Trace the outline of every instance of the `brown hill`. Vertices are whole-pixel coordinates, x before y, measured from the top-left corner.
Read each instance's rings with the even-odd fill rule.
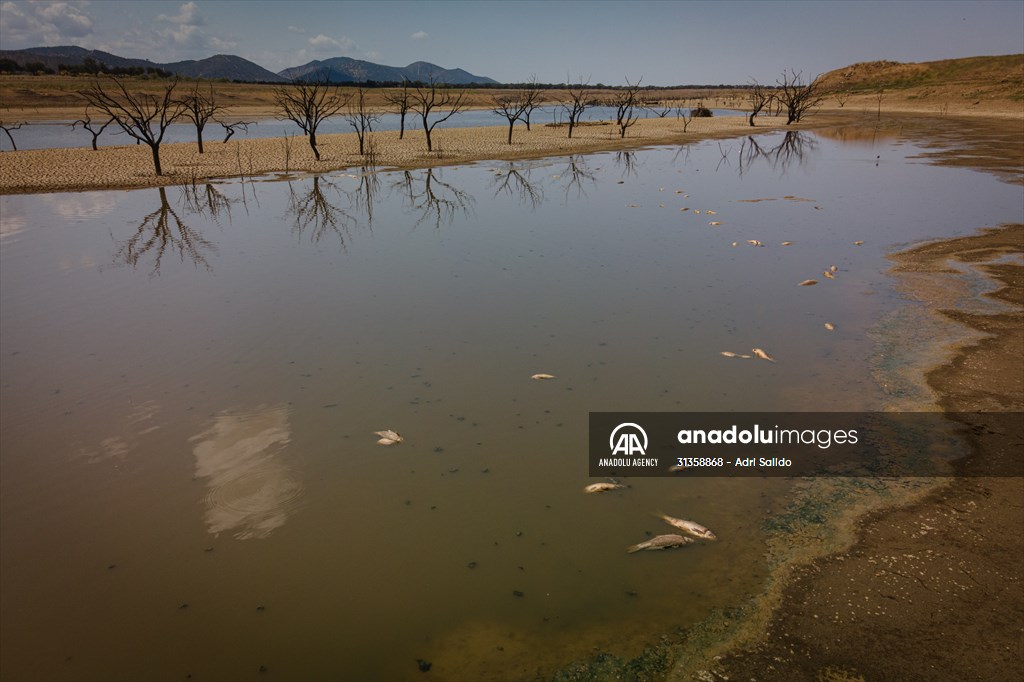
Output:
[[[985,94],[1024,95],[1024,54],[999,56],[985,56],[917,63],[903,63],[891,61],[882,61],[859,63],[831,71],[821,76],[823,83],[831,89],[853,92],[876,92],[880,89],[897,90],[934,86],[980,87],[986,90]]]

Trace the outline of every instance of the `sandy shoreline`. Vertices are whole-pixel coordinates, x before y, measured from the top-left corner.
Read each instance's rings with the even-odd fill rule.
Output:
[[[366,165],[367,159],[359,155],[356,133],[317,136],[322,160],[316,161],[306,140],[303,136],[204,142],[205,153],[200,155],[194,143],[165,144],[160,147],[164,176],[155,177],[150,149],[142,145],[111,147],[12,151],[0,154],[0,190],[1,194],[145,187],[181,184],[201,179],[298,172],[321,173]],[[743,117],[695,118],[686,126],[675,118],[638,120],[622,140],[614,123],[576,127],[570,140],[566,128],[535,124],[529,132],[522,126],[515,127],[512,145],[507,144],[507,126],[468,128],[435,128],[432,135],[433,151],[427,152],[424,131],[408,128],[400,141],[396,131],[372,132],[375,163],[367,164],[382,168],[423,167],[486,160],[510,160],[685,143],[704,139],[742,135],[786,127],[784,118],[758,118],[756,128],[751,128]]]

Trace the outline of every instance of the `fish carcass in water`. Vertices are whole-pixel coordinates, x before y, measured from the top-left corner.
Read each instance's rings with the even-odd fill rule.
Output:
[[[659,550],[669,548],[677,547],[692,543],[693,539],[675,534],[665,534],[656,536],[646,541],[631,546],[626,549],[627,553],[632,553],[644,550]]]
[[[717,536],[709,529],[695,522],[669,516],[661,513],[653,514],[670,525],[689,534],[702,539],[711,540],[716,540]]]
[[[625,486],[617,483],[602,482],[588,485],[582,490],[586,493],[596,493],[625,488]]]

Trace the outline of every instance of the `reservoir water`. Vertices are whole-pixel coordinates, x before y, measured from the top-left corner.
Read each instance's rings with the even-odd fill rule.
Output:
[[[633,656],[659,634],[691,625],[760,591],[766,576],[762,528],[789,488],[786,479],[633,479],[625,489],[587,496],[587,417],[590,411],[823,411],[883,409],[887,397],[872,379],[877,320],[905,303],[895,291],[885,254],[905,244],[1023,219],[1019,188],[983,173],[921,163],[921,148],[897,136],[854,144],[808,133],[775,133],[748,139],[524,162],[490,162],[415,171],[355,171],[137,190],[3,196],[0,200],[0,515],[3,675],[11,679],[427,679],[498,679],[543,677],[598,650]],[[720,538],[669,551],[626,554],[625,547],[670,530],[653,512],[696,520]],[[725,358],[762,347],[778,362]],[[374,431],[399,431],[404,442],[382,447]]]

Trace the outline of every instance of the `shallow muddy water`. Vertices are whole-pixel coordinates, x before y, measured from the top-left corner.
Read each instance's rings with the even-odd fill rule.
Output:
[[[145,190],[10,196],[0,198],[0,500],[3,676],[16,679],[421,679],[420,660],[436,679],[534,677],[601,650],[632,655],[659,633],[685,627],[757,593],[765,578],[762,526],[788,490],[785,479],[632,479],[627,490],[585,496],[589,411],[879,410],[887,398],[871,379],[875,322],[900,305],[883,255],[903,244],[1022,219],[1019,190],[987,175],[908,160],[922,150],[893,138],[849,145],[819,136],[773,134],[746,140],[518,163],[491,163],[404,172],[350,173]],[[699,521],[720,538],[674,551],[626,555],[626,546],[670,530],[650,514],[658,511]],[[778,362],[724,358],[720,351],[747,352],[765,348]],[[380,447],[375,430],[401,432],[402,444]]]

